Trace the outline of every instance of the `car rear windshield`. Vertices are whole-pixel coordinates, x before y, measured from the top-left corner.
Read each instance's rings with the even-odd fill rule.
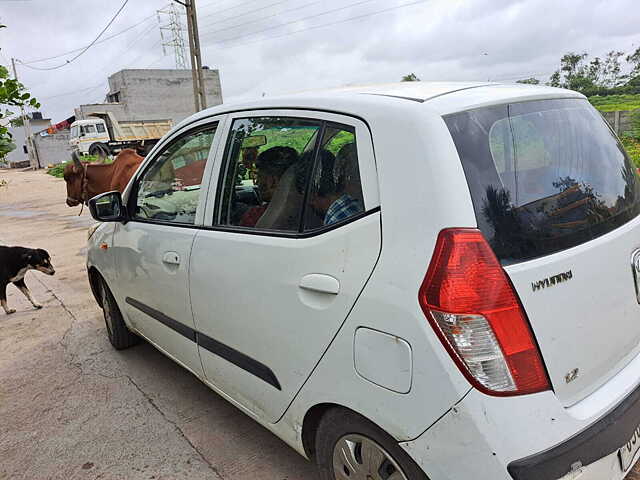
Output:
[[[526,102],[488,107],[447,115],[445,119],[459,154],[470,190],[478,225],[502,264],[510,264],[550,254],[588,241],[604,234],[627,222],[640,213],[640,185],[636,169],[601,116],[585,99],[562,99]]]

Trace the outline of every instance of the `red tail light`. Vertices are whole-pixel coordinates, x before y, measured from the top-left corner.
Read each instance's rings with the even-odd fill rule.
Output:
[[[419,293],[419,302],[426,316],[446,348],[462,372],[477,389],[492,395],[517,395],[542,391],[550,388],[548,377],[526,316],[520,304],[516,293],[493,252],[480,231],[473,229],[447,229],[440,232],[432,259]]]

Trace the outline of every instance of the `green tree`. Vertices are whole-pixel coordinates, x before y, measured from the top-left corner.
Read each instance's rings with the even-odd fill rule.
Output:
[[[610,88],[620,86],[620,85],[624,78],[621,74],[620,58],[625,54],[621,51],[609,51],[603,63],[602,71],[603,79],[602,86],[608,87]]]
[[[640,46],[632,54],[628,55],[625,59],[627,63],[631,65],[631,69],[629,77],[634,78],[640,76]]]
[[[585,52],[581,53],[569,52],[561,57],[559,69],[551,75],[547,85],[575,90],[583,92],[602,86],[605,76],[605,65],[609,65],[611,70],[611,76],[614,76],[616,60],[614,56],[608,56],[604,62],[597,56],[587,64],[588,54]],[[619,76],[620,70],[618,67],[617,73]]]
[[[415,74],[416,73],[411,73],[407,75],[404,75],[401,80],[403,82],[407,82],[420,81],[420,77],[419,79]]]
[[[30,106],[34,108],[41,107],[37,100],[26,91],[23,85],[14,79],[10,78],[9,71],[7,67],[0,65],[0,158],[4,157],[17,147],[12,141],[12,136],[7,126],[10,122],[10,119],[15,113],[8,108],[17,107]],[[3,24],[0,28],[6,28]]]
[[[561,87],[561,77],[560,72],[558,69],[557,71],[553,73],[550,77],[548,83],[547,81],[547,85],[554,87]]]
[[[517,80],[516,83],[527,84],[536,85],[540,84],[540,80],[536,79],[538,78],[531,77],[526,79]]]

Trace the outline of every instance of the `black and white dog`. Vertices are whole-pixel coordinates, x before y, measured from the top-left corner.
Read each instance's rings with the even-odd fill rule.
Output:
[[[24,277],[28,270],[37,270],[49,275],[53,275],[55,271],[50,261],[50,256],[46,250],[40,249],[33,249],[21,247],[0,246],[0,303],[6,314],[14,313],[16,309],[10,309],[7,304],[6,297],[6,288],[9,283],[13,283],[27,298],[31,302],[34,307],[38,309],[43,307],[34,301],[29,290],[24,281]]]

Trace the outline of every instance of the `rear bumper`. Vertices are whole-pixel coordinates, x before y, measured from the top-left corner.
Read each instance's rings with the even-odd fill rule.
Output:
[[[634,431],[640,423],[640,387],[638,387],[610,412],[593,424],[566,441],[546,450],[524,458],[510,462],[508,466],[508,471],[514,480],[555,480],[580,467],[585,467],[615,452],[626,443],[633,435]]]
[[[618,376],[582,402],[569,408],[563,407],[552,391],[518,397],[491,397],[473,390],[416,440],[399,443],[432,480],[458,480],[463,477],[483,480],[622,480],[626,473],[622,471],[616,451],[629,441],[640,422],[640,358],[636,358]]]

